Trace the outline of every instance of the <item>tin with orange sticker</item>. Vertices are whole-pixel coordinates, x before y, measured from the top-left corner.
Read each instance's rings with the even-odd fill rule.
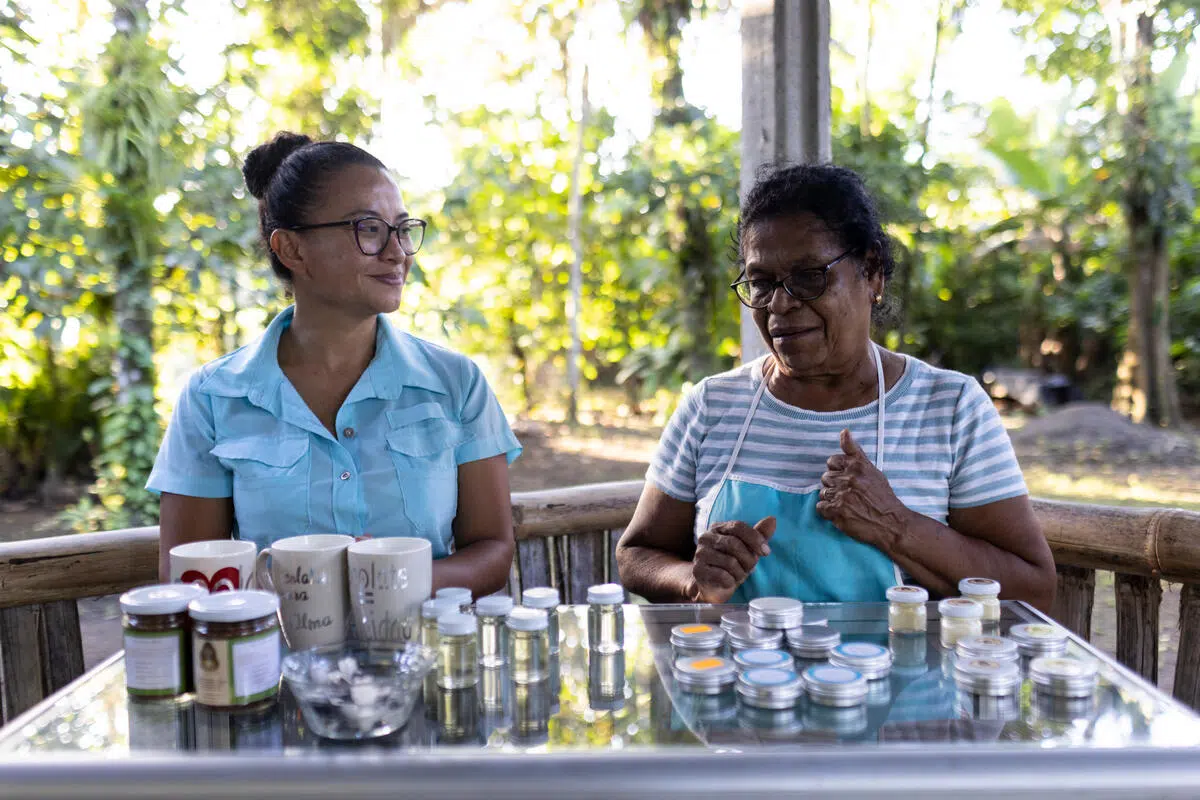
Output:
[[[711,656],[723,655],[726,638],[726,632],[718,626],[702,623],[680,624],[672,628],[670,639],[676,658]]]
[[[736,668],[733,662],[725,658],[713,656],[679,658],[676,662],[674,669],[676,680],[684,692],[707,695],[720,694],[731,690],[737,678]]]

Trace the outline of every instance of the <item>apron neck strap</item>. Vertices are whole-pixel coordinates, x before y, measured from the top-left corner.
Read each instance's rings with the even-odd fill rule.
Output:
[[[759,384],[754,395],[738,435],[736,442],[721,479],[718,485],[723,484],[731,475],[744,440],[747,434],[755,412],[759,404],[766,387],[765,369],[766,363],[765,357],[759,370],[761,372]],[[751,372],[753,376],[754,367]]]
[[[872,357],[876,365],[878,398],[877,409],[877,440],[875,466],[882,472],[885,468],[884,444],[885,428],[885,381],[880,348],[872,341],[871,346]]]

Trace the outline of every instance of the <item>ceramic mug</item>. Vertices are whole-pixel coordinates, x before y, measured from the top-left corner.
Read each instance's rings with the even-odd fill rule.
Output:
[[[350,535],[312,534],[281,539],[264,548],[257,558],[256,575],[260,585],[279,594],[281,617],[285,639],[292,650],[300,650],[342,642],[346,639],[347,604],[346,549],[355,540]]]
[[[350,580],[350,596],[357,639],[399,646],[416,638],[419,630],[421,603],[430,597],[432,590],[432,548],[429,540],[404,537],[386,537],[355,542],[348,549],[347,556]]]
[[[170,581],[202,586],[211,593],[252,588],[254,584],[254,573],[256,546],[252,541],[230,540],[206,540],[176,545],[169,551]]]

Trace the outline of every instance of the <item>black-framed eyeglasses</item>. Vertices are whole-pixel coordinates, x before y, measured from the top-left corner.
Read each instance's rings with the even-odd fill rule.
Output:
[[[366,256],[377,256],[386,249],[390,237],[394,234],[401,248],[406,255],[413,255],[420,249],[427,224],[425,220],[410,218],[403,220],[397,225],[392,225],[378,217],[369,216],[340,221],[292,226],[286,230],[299,231],[352,225],[358,249]]]
[[[742,303],[752,309],[761,309],[768,306],[778,288],[782,287],[789,296],[801,301],[811,301],[820,297],[826,289],[828,271],[855,251],[853,247],[822,267],[805,269],[794,272],[779,280],[766,278],[745,278],[737,281],[730,285]]]

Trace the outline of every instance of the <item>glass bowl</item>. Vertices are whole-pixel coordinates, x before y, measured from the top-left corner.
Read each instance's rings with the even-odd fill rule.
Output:
[[[433,650],[412,642],[401,648],[366,643],[348,642],[290,653],[282,661],[282,672],[310,729],[321,737],[345,740],[366,739],[389,734],[405,726],[421,690],[422,680],[437,661]]]

